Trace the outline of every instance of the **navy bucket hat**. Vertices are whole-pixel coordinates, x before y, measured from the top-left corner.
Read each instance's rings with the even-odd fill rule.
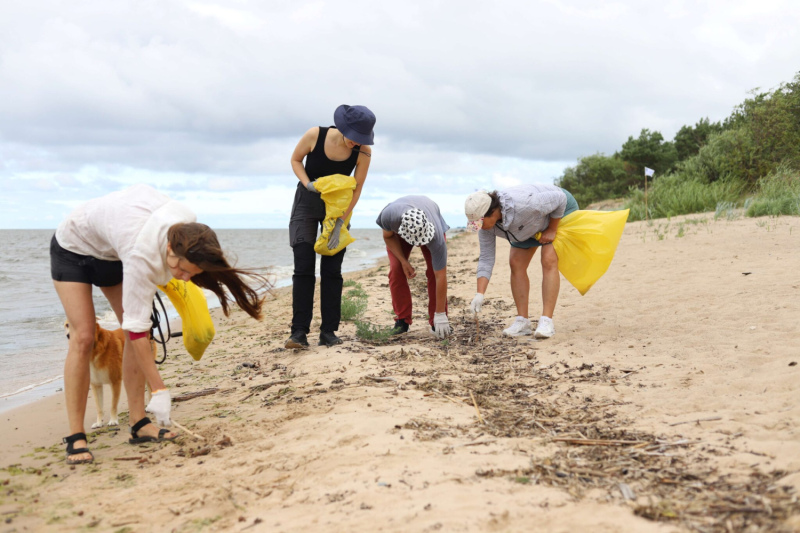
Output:
[[[362,145],[374,145],[374,135],[373,128],[377,118],[367,107],[358,105],[353,106],[345,105],[341,105],[335,110],[334,117],[334,123],[337,129],[348,139]]]

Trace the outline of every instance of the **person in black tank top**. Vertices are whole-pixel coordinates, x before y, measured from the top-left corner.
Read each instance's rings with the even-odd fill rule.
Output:
[[[318,178],[335,174],[354,175],[357,183],[350,206],[338,221],[330,240],[338,239],[338,232],[358,201],[369,167],[375,115],[364,106],[343,106],[338,107],[334,114],[334,126],[312,128],[305,133],[293,152],[291,163],[293,170],[299,181],[292,208],[289,227],[294,259],[293,290],[293,314],[290,337],[285,344],[286,348],[298,349],[308,346],[307,335],[310,331],[313,311],[316,254],[314,244],[325,215],[325,205],[312,183]],[[341,296],[343,283],[341,268],[346,249],[332,256],[321,256],[320,277],[321,291],[320,295],[322,322],[320,328],[319,345],[331,346],[342,342],[335,334],[339,326],[341,315]]]

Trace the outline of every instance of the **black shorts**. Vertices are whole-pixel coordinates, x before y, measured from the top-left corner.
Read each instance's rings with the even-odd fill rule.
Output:
[[[54,281],[85,283],[99,287],[110,287],[120,284],[123,280],[123,270],[121,261],[108,261],[74,253],[63,248],[57,241],[54,234],[51,240],[50,247],[51,269],[51,276]]]

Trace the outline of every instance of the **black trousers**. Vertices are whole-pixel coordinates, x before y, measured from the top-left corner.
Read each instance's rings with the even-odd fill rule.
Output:
[[[290,244],[293,249],[294,260],[293,287],[293,315],[291,327],[292,334],[298,331],[308,334],[313,316],[313,305],[316,279],[315,272],[317,254],[313,248],[321,224],[325,217],[325,207],[319,194],[310,192],[298,185],[290,221]],[[320,296],[322,320],[320,330],[328,332],[338,331],[341,318],[341,299],[343,284],[341,269],[346,249],[333,256],[321,256],[320,278],[321,286]]]
[[[292,333],[299,331],[309,334],[313,311],[313,304],[316,278],[315,271],[316,254],[311,243],[301,243],[294,246],[293,305]],[[320,279],[321,290],[320,295],[322,320],[320,330],[328,332],[338,331],[341,317],[341,299],[343,284],[341,269],[346,249],[333,256],[321,256]]]

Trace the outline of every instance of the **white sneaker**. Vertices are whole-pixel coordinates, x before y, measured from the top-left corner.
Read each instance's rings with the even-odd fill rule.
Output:
[[[529,319],[519,316],[518,315],[515,321],[509,328],[503,330],[503,334],[510,336],[517,336],[530,335],[532,332],[531,324]]]
[[[555,330],[553,321],[550,317],[543,316],[539,319],[537,327],[533,336],[538,339],[544,339],[549,338],[555,335]]]

